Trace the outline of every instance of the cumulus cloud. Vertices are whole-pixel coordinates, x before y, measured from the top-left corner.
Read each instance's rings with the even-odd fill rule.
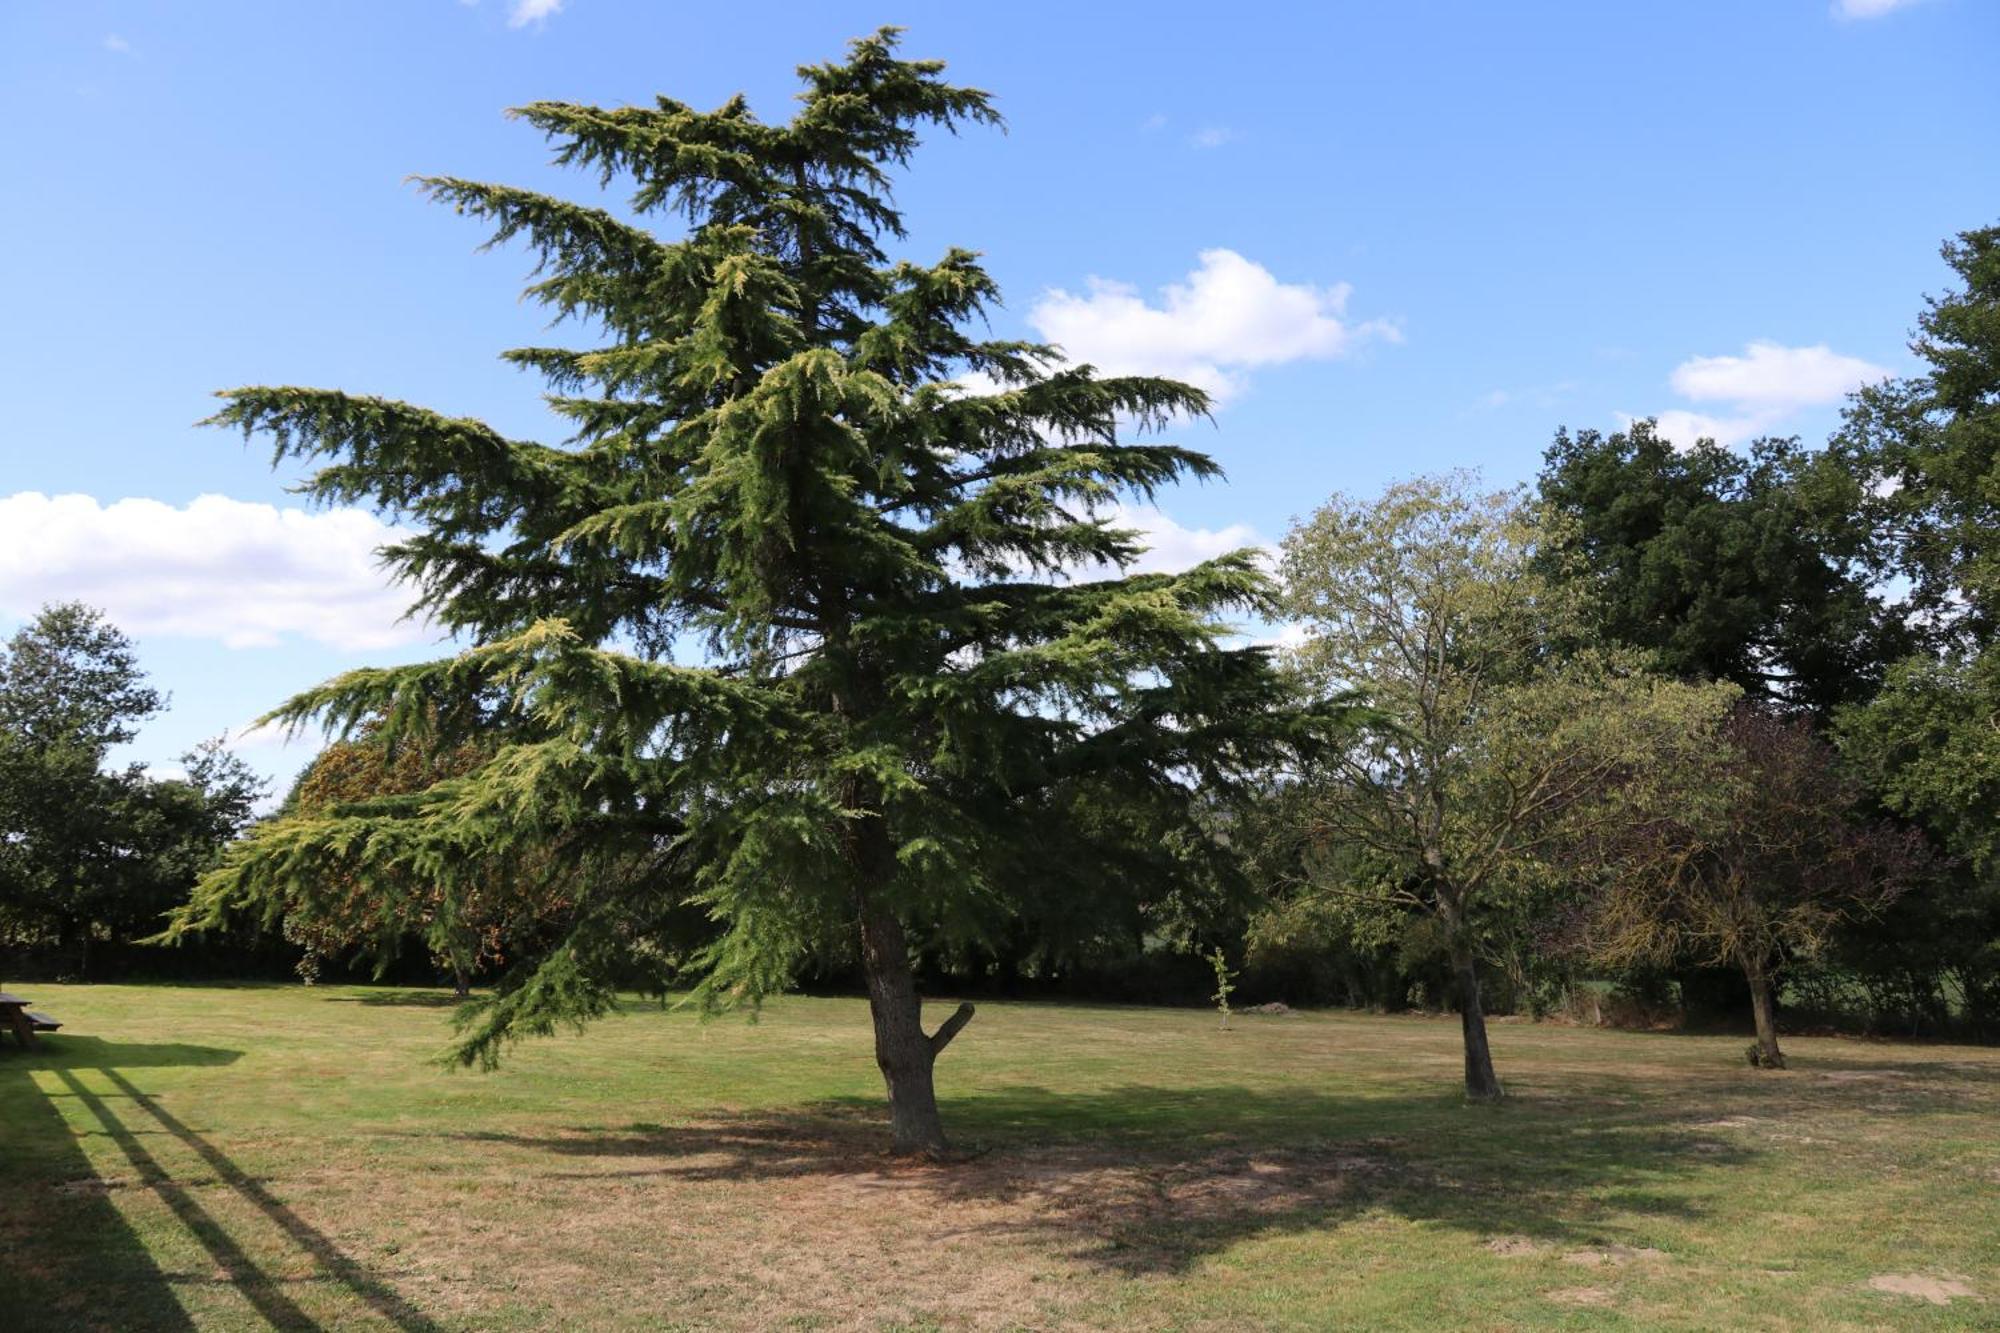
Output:
[[[344,650],[378,649],[426,638],[424,627],[401,619],[412,597],[391,584],[373,553],[402,534],[363,510],[343,509],[315,512],[203,495],[182,508],[139,497],[102,504],[90,495],[23,492],[0,498],[0,614],[24,618],[49,601],[81,600],[99,607],[128,633],[215,639],[231,647],[265,646],[301,639]]]
[[[1896,10],[1908,7],[1917,0],[1834,0],[1833,11],[1837,16],[1846,19],[1868,19],[1880,17]]]
[[[1766,341],[1751,342],[1741,356],[1694,357],[1676,367],[1669,379],[1674,390],[1692,401],[1724,401],[1752,408],[1779,411],[1838,402],[1857,387],[1888,376],[1889,370],[1858,358],[1837,354],[1824,344],[1793,348]]]
[[[1381,319],[1352,324],[1345,315],[1351,287],[1281,283],[1269,270],[1229,249],[1201,251],[1198,267],[1181,282],[1164,287],[1158,304],[1150,303],[1132,285],[1093,277],[1084,295],[1052,288],[1029,310],[1029,321],[1043,339],[1059,345],[1070,359],[1091,364],[1107,374],[1162,374],[1198,385],[1221,402],[1241,393],[1251,368],[1300,360],[1339,358],[1369,340],[1400,341],[1396,326]]]
[[[1678,395],[1694,403],[1719,405],[1712,412],[1678,408],[1656,413],[1660,434],[1685,449],[1704,437],[1730,447],[1764,434],[1781,432],[1790,417],[1803,409],[1833,405],[1861,386],[1888,377],[1890,370],[1859,358],[1837,353],[1824,344],[1791,348],[1771,341],[1753,341],[1739,355],[1695,356],[1673,369],[1668,382]]]
[[[539,24],[562,11],[565,0],[513,0],[508,12],[507,25],[511,28],[519,28],[533,24]]]

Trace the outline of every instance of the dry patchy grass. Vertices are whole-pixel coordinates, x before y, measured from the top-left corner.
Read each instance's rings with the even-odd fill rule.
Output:
[[[34,987],[35,999],[71,1024],[40,1053],[0,1052],[0,1319],[6,1328],[764,1328],[1989,1327],[2000,1325],[2000,1051],[1796,1039],[1791,1072],[1762,1074],[1740,1064],[1740,1041],[1502,1024],[1494,1037],[1511,1101],[1475,1108],[1458,1097],[1455,1023],[1321,1013],[1285,1020],[1111,1007],[988,1005],[945,1060],[940,1081],[965,1160],[928,1164],[889,1159],[861,1003],[790,999],[753,1026],[634,1007],[578,1038],[527,1046],[498,1075],[449,1074],[426,1062],[443,1041],[443,1016],[424,993],[286,988]]]

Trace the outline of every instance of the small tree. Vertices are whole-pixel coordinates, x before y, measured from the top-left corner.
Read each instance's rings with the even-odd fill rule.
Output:
[[[409,935],[421,938],[437,965],[450,972],[458,997],[468,996],[471,976],[485,968],[502,965],[567,912],[574,888],[527,865],[496,868],[494,883],[449,894],[432,881],[381,874],[363,880],[351,874],[327,874],[296,885],[283,914],[284,937],[304,948],[299,971],[309,980],[316,979],[322,960],[359,951],[386,967]],[[325,818],[366,811],[370,805],[424,792],[436,783],[470,774],[492,757],[490,748],[467,742],[440,750],[409,743],[394,747],[379,738],[379,722],[369,722],[354,739],[331,743],[297,779],[285,811],[294,818]]]
[[[1733,694],[1726,686],[1687,686],[1648,675],[1634,660],[1553,650],[1584,638],[1584,609],[1575,581],[1549,577],[1540,560],[1545,531],[1515,492],[1480,494],[1467,475],[1398,483],[1372,503],[1337,497],[1291,531],[1283,546],[1288,609],[1306,628],[1296,666],[1322,692],[1360,691],[1372,711],[1343,750],[1305,774],[1287,801],[1294,836],[1309,849],[1304,863],[1366,865],[1377,875],[1370,883],[1308,876],[1305,893],[1345,895],[1399,923],[1428,922],[1452,964],[1463,1028],[1466,1090],[1476,1100],[1501,1097],[1486,1034],[1478,965],[1482,944],[1554,886],[1551,857],[1564,840],[1620,817],[1621,802],[1689,733],[1689,719],[1719,713]]]
[[[1756,1037],[1751,1059],[1760,1067],[1784,1068],[1775,1022],[1776,979],[1786,959],[1816,953],[1838,923],[1882,910],[1906,888],[1922,868],[1925,853],[1918,833],[1858,819],[1859,789],[1836,769],[1834,753],[1801,721],[1780,719],[1752,708],[1738,708],[1715,732],[1705,759],[1679,766],[1673,781],[1661,784],[1650,807],[1605,830],[1588,847],[1589,870],[1603,875],[1604,889],[1589,916],[1588,936],[1594,957],[1609,965],[1670,961],[1682,957],[1740,968],[1750,988]]]
[[[380,719],[385,742],[492,739],[491,760],[389,806],[272,821],[203,885],[178,928],[197,929],[240,907],[279,913],[298,885],[332,869],[364,883],[417,875],[450,897],[481,890],[506,866],[535,863],[582,885],[556,947],[506,983],[458,1048],[464,1060],[490,1060],[508,1038],[601,1013],[665,906],[699,905],[719,932],[692,972],[705,1005],[755,1003],[835,931],[858,942],[897,1149],[932,1153],[945,1147],[932,1070],[972,1010],[924,1030],[912,948],[1016,931],[1052,844],[1045,827],[1079,785],[1114,783],[1191,812],[1196,791],[1267,761],[1276,745],[1311,734],[1263,650],[1225,647],[1227,612],[1269,610],[1271,593],[1250,552],[1226,555],[1180,574],[1074,579],[1062,570],[1130,565],[1141,549],[1100,507],[1217,468],[1202,454],[1121,434],[1205,410],[1200,391],[1162,378],[1102,377],[1042,346],[972,336],[997,288],[968,251],[927,264],[891,259],[883,247],[903,234],[890,176],[917,148],[919,127],[996,123],[988,95],[944,82],[940,63],[900,60],[888,30],[854,43],[845,62],[804,67],[799,111],[783,124],[761,122],[740,96],[707,113],[670,99],[614,109],[544,101],[516,112],[555,141],[557,161],[632,182],[631,218],[678,217],[679,234],[527,190],[435,177],[428,192],[536,248],[545,270],[532,295],[604,331],[600,348],[521,348],[510,358],[547,376],[574,437],[559,447],[511,440],[478,421],[324,389],[233,390],[217,421],[275,437],[279,456],[326,460],[305,488],[319,500],[372,503],[421,531],[386,553],[432,614],[477,645],[447,662],[351,673],[280,708],[287,721]],[[1054,847],[1105,867],[1089,893],[1139,892],[1073,828]]]

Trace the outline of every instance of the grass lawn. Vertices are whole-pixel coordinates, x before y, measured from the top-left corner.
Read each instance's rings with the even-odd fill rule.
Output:
[[[635,1006],[580,1036],[524,1045],[498,1074],[446,1073],[428,1062],[446,1037],[443,996],[378,988],[17,986],[69,1025],[35,1054],[0,1048],[0,1328],[798,1328],[2000,1328],[2000,1050],[1792,1038],[1792,1071],[1759,1074],[1742,1061],[1743,1040],[1498,1024],[1493,1043],[1512,1100],[1491,1109],[1462,1103],[1455,1022],[1331,1013],[1279,1018],[1133,1008],[986,1004],[939,1068],[948,1129],[981,1155],[957,1165],[904,1164],[882,1156],[887,1131],[862,1001],[788,998],[753,1025]]]

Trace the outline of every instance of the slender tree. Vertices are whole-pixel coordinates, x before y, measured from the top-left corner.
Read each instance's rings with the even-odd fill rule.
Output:
[[[1585,622],[1579,581],[1548,576],[1540,559],[1548,534],[1516,492],[1482,493],[1463,474],[1394,484],[1372,503],[1337,497],[1292,530],[1283,543],[1288,608],[1306,630],[1296,658],[1301,673],[1321,691],[1361,690],[1371,709],[1346,744],[1304,774],[1282,805],[1305,852],[1305,898],[1333,896],[1422,925],[1450,960],[1462,1019],[1466,1092],[1481,1101],[1502,1096],[1487,1037],[1480,977],[1481,949],[1504,925],[1520,922],[1550,885],[1556,850],[1589,828],[1618,822],[1627,790],[1689,733],[1689,719],[1726,708],[1732,687],[1685,685],[1648,674],[1632,659],[1552,650],[1582,638]]]
[[[1199,390],[1160,378],[1102,377],[1042,346],[972,336],[997,289],[970,252],[952,249],[933,265],[891,259],[884,247],[904,234],[889,186],[926,125],[997,124],[987,93],[945,83],[939,62],[905,61],[890,29],[853,43],[844,62],[803,67],[799,111],[782,125],[758,120],[740,96],[707,113],[670,99],[616,109],[542,101],[514,113],[549,136],[558,162],[633,183],[629,217],[523,190],[444,177],[423,181],[429,194],[532,244],[543,266],[532,296],[605,332],[597,349],[524,348],[507,356],[547,377],[574,435],[560,446],[513,441],[478,421],[324,389],[231,390],[216,421],[274,437],[278,457],[322,461],[305,488],[320,501],[373,504],[419,531],[385,553],[430,615],[474,645],[449,661],[347,674],[277,709],[284,721],[381,719],[382,739],[442,744],[479,732],[495,753],[474,771],[381,807],[273,822],[203,884],[176,929],[194,929],[244,905],[275,911],[304,876],[419,874],[449,896],[486,882],[495,864],[540,864],[581,884],[559,945],[509,978],[461,1039],[460,1058],[489,1061],[506,1038],[603,1013],[646,928],[667,906],[698,902],[722,928],[696,967],[704,1004],[754,1003],[833,930],[858,940],[898,1151],[944,1149],[932,1066],[971,1016],[970,1005],[926,1032],[910,956],[926,940],[975,938],[1017,924],[1047,820],[1073,786],[1111,781],[1183,804],[1313,730],[1318,720],[1280,708],[1286,689],[1262,650],[1228,647],[1222,613],[1268,607],[1267,581],[1247,552],[1180,573],[1083,579],[1063,570],[1131,566],[1141,549],[1099,506],[1218,469],[1198,452],[1121,436],[1206,410]],[[686,230],[663,236],[642,224],[675,214]],[[1111,855],[1098,892],[1123,892]]]

